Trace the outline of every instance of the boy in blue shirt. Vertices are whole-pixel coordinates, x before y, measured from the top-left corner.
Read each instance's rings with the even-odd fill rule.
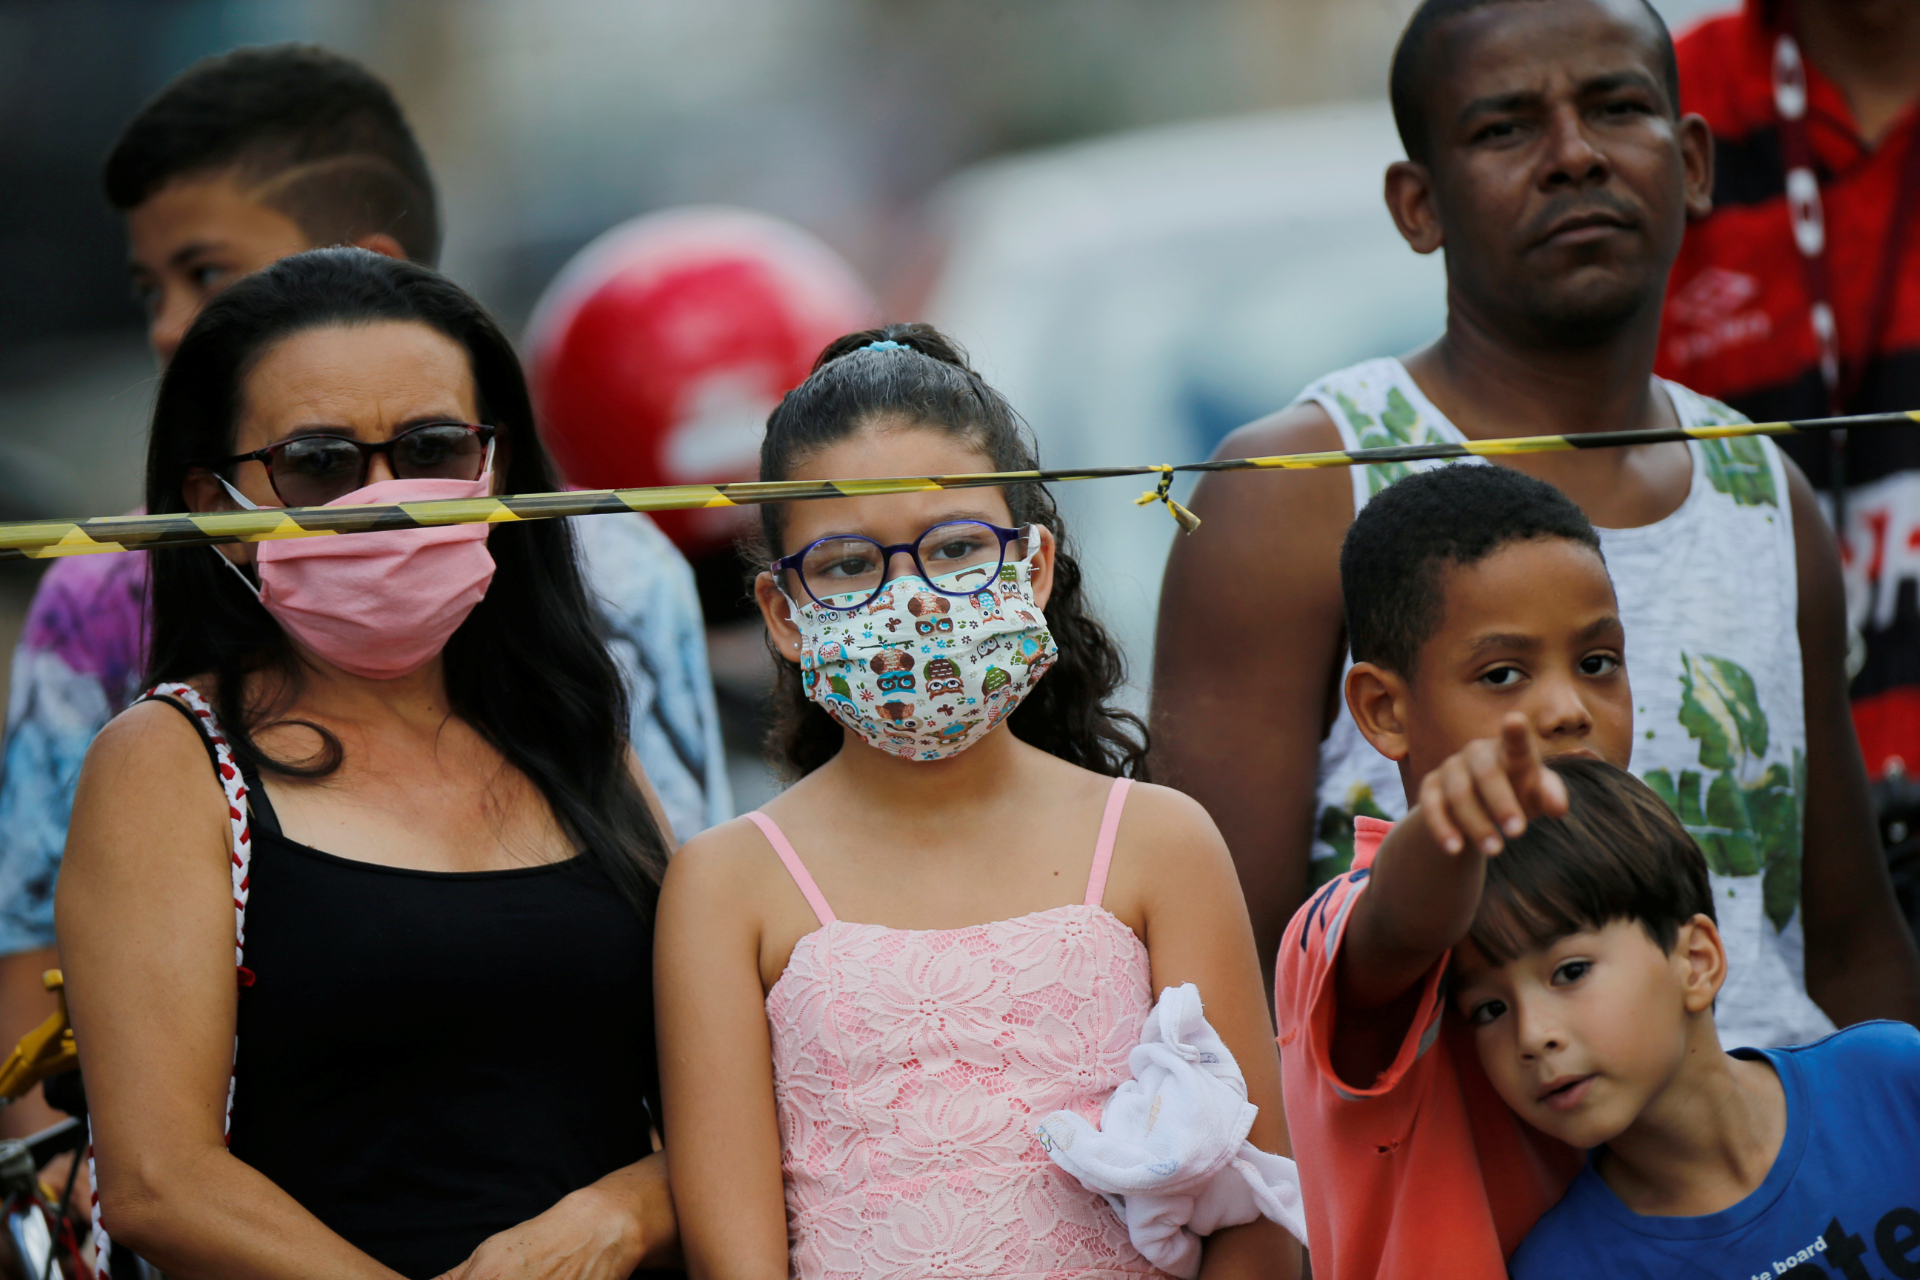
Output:
[[[1536,1225],[1509,1263],[1514,1280],[1566,1277],[1897,1278],[1920,1277],[1920,1032],[1902,1023],[1868,1021],[1799,1047],[1721,1051],[1712,1008],[1728,969],[1703,855],[1668,807],[1633,776],[1596,760],[1553,761],[1569,796],[1565,816],[1538,819],[1486,864],[1485,885],[1469,938],[1454,951],[1451,1000],[1467,1024],[1493,1090],[1528,1124],[1590,1155],[1565,1197]]]

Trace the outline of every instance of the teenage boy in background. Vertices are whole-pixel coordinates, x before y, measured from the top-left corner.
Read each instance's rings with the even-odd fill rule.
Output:
[[[1676,42],[1684,110],[1701,114],[1715,135],[1712,213],[1691,223],[1671,277],[1656,369],[1761,421],[1920,408],[1920,109],[1920,6],[1903,0],[1745,0],[1739,11],[1706,20]],[[1910,775],[1920,767],[1920,431],[1875,430],[1844,437],[1812,436],[1781,441],[1815,486],[1841,509],[1851,621],[1865,643],[1853,684],[1853,713],[1870,775],[1878,777],[1897,759]]]
[[[316,46],[283,45],[239,50],[199,62],[162,89],[126,126],[107,159],[103,177],[108,200],[126,219],[134,290],[147,307],[149,340],[163,365],[206,302],[233,281],[292,253],[342,243],[434,266],[442,243],[435,190],[424,158],[389,88],[359,64]],[[54,965],[53,894],[80,763],[97,731],[140,690],[147,556],[121,554],[56,560],[39,583],[14,660],[0,788],[0,1053],[52,1010],[39,975]],[[732,815],[699,609],[690,568],[648,519],[615,515],[579,519],[574,524],[590,586],[596,585],[610,648],[632,691],[632,742],[680,839]],[[37,1099],[6,1109],[0,1131],[23,1135],[49,1120]],[[662,685],[693,691],[694,696],[655,697]]]
[[[1229,436],[1220,456],[1709,424],[1738,419],[1723,406],[1651,377],[1664,285],[1689,213],[1705,212],[1713,177],[1705,123],[1679,114],[1672,46],[1658,18],[1641,0],[1427,0],[1412,17],[1393,60],[1392,99],[1408,158],[1388,169],[1388,210],[1416,252],[1446,251],[1448,331],[1408,360],[1372,360],[1316,382],[1292,408]],[[1635,662],[1633,767],[1665,794],[1706,848],[1733,970],[1719,1007],[1728,1044],[1789,1044],[1868,1017],[1920,1018],[1920,963],[1891,896],[1846,703],[1842,589],[1835,547],[1804,477],[1767,442],[1738,439],[1516,458],[1513,467],[1554,482],[1600,528]],[[1230,473],[1204,478],[1193,499],[1205,528],[1174,548],[1164,587],[1153,689],[1158,775],[1204,802],[1233,847],[1256,930],[1267,955],[1308,888],[1348,869],[1355,815],[1398,818],[1407,808],[1400,774],[1369,745],[1340,691],[1346,666],[1337,551],[1356,512],[1418,466],[1392,465],[1276,477]]]

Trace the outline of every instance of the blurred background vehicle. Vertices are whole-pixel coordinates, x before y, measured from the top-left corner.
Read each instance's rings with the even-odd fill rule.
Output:
[[[99,193],[99,165],[117,128],[151,92],[198,56],[243,44],[310,39],[364,60],[393,85],[434,164],[450,229],[442,266],[522,334],[536,301],[581,249],[631,218],[683,205],[727,205],[784,219],[839,255],[892,318],[928,318],[956,334],[1032,422],[1048,465],[1182,461],[1204,455],[1235,424],[1283,405],[1315,371],[1423,342],[1443,315],[1439,264],[1407,252],[1379,204],[1381,170],[1400,153],[1383,100],[1387,62],[1410,0],[402,0],[0,0],[0,299],[0,519],[115,513],[135,505],[154,368],[126,282],[122,231]],[[1061,489],[1103,605],[1144,675],[1169,520],[1129,504],[1136,489],[1111,481]],[[706,594],[718,670],[750,692],[755,654],[719,591]],[[0,562],[0,661],[9,653],[39,565]],[[733,716],[736,802],[745,809],[769,792],[749,716]],[[741,464],[738,405],[706,417],[725,438],[676,456]],[[1666,0],[1655,4],[1675,27],[1717,5]]]

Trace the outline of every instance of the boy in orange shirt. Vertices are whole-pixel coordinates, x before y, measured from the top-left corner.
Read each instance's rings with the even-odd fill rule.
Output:
[[[1491,1088],[1465,1025],[1446,1015],[1442,984],[1453,948],[1467,936],[1480,901],[1486,862],[1535,817],[1566,813],[1567,788],[1545,760],[1589,756],[1625,768],[1631,755],[1633,712],[1614,591],[1593,528],[1578,507],[1551,486],[1504,467],[1460,464],[1401,479],[1371,500],[1352,524],[1340,556],[1348,635],[1354,659],[1344,692],[1360,732],[1398,767],[1417,805],[1399,825],[1358,817],[1352,868],[1321,890],[1293,917],[1279,950],[1275,989],[1286,1108],[1303,1190],[1314,1274],[1322,1280],[1505,1276],[1506,1259],[1579,1171],[1582,1154],[1522,1122]]]

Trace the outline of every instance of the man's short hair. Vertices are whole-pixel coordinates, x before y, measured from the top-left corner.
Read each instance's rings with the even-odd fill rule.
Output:
[[[118,210],[132,210],[174,179],[232,170],[252,196],[289,217],[316,246],[349,243],[379,232],[393,236],[412,260],[433,266],[441,244],[434,186],[424,157],[389,87],[358,63],[316,45],[285,44],[237,50],[199,61],[167,85],[128,122],[105,162],[103,181],[108,200]]]
[[[1430,468],[1395,482],[1369,500],[1351,524],[1341,549],[1340,572],[1349,644],[1354,660],[1374,663],[1413,680],[1422,646],[1440,629],[1444,618],[1443,575],[1448,568],[1475,564],[1511,543],[1541,538],[1565,538],[1601,553],[1600,539],[1582,510],[1552,485],[1507,467],[1466,463]]]
[[[1425,164],[1430,158],[1429,106],[1427,100],[1431,86],[1432,65],[1428,53],[1433,33],[1445,22],[1492,4],[1534,2],[1541,0],[1424,0],[1412,15],[1395,48],[1390,70],[1389,95],[1396,126],[1409,160]],[[1672,110],[1679,110],[1679,74],[1673,41],[1663,19],[1647,0],[1640,0],[1656,27],[1661,48],[1661,71]]]
[[[1485,889],[1468,938],[1493,964],[1506,964],[1522,955],[1549,947],[1562,938],[1622,920],[1637,921],[1656,945],[1670,954],[1681,926],[1700,914],[1715,919],[1713,895],[1704,855],[1670,808],[1644,783],[1626,771],[1598,760],[1567,759],[1549,762],[1566,784],[1571,807],[1565,817],[1535,819],[1522,836],[1508,841],[1500,857],[1486,859]]]

